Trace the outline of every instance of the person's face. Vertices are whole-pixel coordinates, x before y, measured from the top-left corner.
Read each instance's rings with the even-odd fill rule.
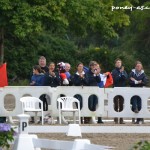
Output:
[[[96,70],[97,68],[97,64],[95,63],[91,65],[90,68],[92,71]]]
[[[39,72],[35,69],[33,69],[33,74],[37,74]]]
[[[97,72],[100,73],[101,71],[101,69],[99,65],[97,65]]]
[[[55,63],[54,65],[53,63],[49,65],[49,69],[50,71],[54,71],[55,67]]]
[[[78,72],[82,72],[83,70],[83,64],[79,64],[77,68]]]
[[[121,61],[117,61],[115,64],[115,65],[117,68],[121,68],[122,64],[122,62]]]
[[[141,71],[142,69],[142,65],[141,64],[137,64],[135,68],[137,71]]]
[[[65,69],[68,73],[69,72],[71,67],[70,64],[65,64]]]
[[[46,59],[40,59],[39,61],[39,65],[42,67],[46,66]]]

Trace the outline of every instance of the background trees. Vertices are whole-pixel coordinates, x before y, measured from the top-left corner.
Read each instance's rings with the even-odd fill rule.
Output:
[[[19,80],[22,79],[29,79],[29,76],[32,69],[32,65],[37,64],[37,60],[40,55],[44,55],[48,61],[55,61],[53,62],[63,61],[70,62],[73,68],[78,61],[83,61],[87,66],[90,60],[97,60],[105,70],[111,71],[113,67],[114,59],[118,57],[122,58],[125,62],[127,69],[130,70],[135,59],[141,59],[147,67],[149,58],[148,56],[149,52],[148,50],[150,41],[149,32],[150,18],[148,14],[150,10],[145,10],[141,11],[135,10],[131,12],[128,10],[121,10],[111,11],[111,6],[126,6],[135,5],[133,6],[144,5],[149,6],[148,1],[126,0],[128,1],[122,0],[80,0],[43,0],[12,0],[0,0],[0,9],[1,13],[0,18],[0,63],[6,61],[8,65],[8,73],[10,81],[15,77]]]

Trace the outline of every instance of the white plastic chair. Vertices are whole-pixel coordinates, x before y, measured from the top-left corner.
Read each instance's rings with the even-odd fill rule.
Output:
[[[22,107],[23,113],[28,112],[35,112],[35,116],[37,119],[37,113],[40,112],[41,112],[42,122],[42,126],[43,124],[43,118],[44,120],[43,113],[43,103],[39,98],[33,97],[23,97],[21,98],[20,99],[21,103],[22,101]],[[40,103],[41,107],[40,109],[39,105]]]
[[[59,124],[61,124],[62,114],[64,112],[73,112],[74,122],[75,124],[75,112],[78,112],[79,125],[80,123],[80,105],[79,100],[73,97],[61,97],[57,99],[58,104],[59,116]],[[73,108],[73,104],[76,103],[77,103],[78,107],[79,108],[74,109],[76,108]]]

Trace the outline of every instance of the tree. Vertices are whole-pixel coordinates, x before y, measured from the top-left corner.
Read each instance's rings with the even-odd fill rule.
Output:
[[[79,47],[80,43],[82,46],[82,41],[87,41],[87,37],[90,36],[97,35],[101,38],[98,39],[111,39],[112,37],[116,37],[118,36],[117,32],[118,28],[125,27],[123,26],[128,26],[130,23],[129,16],[126,12],[125,10],[116,11],[112,11],[111,8],[115,3],[115,0],[109,0],[105,1],[101,0],[72,0],[74,1],[67,0],[66,2],[66,6],[63,10],[69,23],[68,32],[68,36],[77,43]],[[132,5],[129,1],[125,1],[121,2],[117,1],[118,6]]]
[[[150,45],[150,32],[149,28],[150,24],[150,16],[149,14],[150,10],[148,9],[144,9],[146,10],[135,10],[131,13],[130,17],[131,19],[131,23],[129,27],[123,32],[123,35],[120,40],[120,49],[129,53],[130,55],[132,51],[132,54],[136,59],[141,61],[148,67],[149,65],[150,53],[149,49]],[[137,5],[138,7],[138,5],[147,7],[146,6],[150,8],[150,2],[144,2],[140,1],[141,2]]]
[[[33,34],[40,32],[44,29],[44,25],[43,24],[45,21],[50,22],[48,21],[55,23],[55,22],[59,22],[59,24],[66,24],[65,18],[61,11],[61,7],[63,7],[65,0],[58,1],[54,0],[31,0],[33,1],[27,0],[12,0],[14,1],[8,0],[1,0],[0,3],[0,10],[1,14],[0,19],[0,63],[3,63],[4,53],[4,40],[5,34],[15,38],[15,37],[20,38],[24,38]]]

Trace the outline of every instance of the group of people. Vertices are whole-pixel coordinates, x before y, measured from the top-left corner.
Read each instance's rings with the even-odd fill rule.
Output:
[[[101,73],[101,69],[99,64],[95,61],[90,61],[89,66],[90,67],[85,67],[83,63],[78,63],[76,67],[76,71],[72,76],[70,72],[71,66],[69,63],[60,62],[56,66],[54,62],[50,62],[48,66],[46,64],[46,59],[43,55],[39,59],[39,64],[34,66],[33,69],[33,76],[32,74],[30,85],[33,86],[49,86],[53,87],[69,85],[80,86],[99,86],[100,88],[107,87],[112,85],[114,87],[123,87],[127,86],[128,82],[131,87],[141,87],[145,86],[148,82],[148,78],[144,72],[142,64],[140,61],[137,61],[134,68],[128,76],[127,72],[126,72],[121,59],[116,59],[115,62],[115,67],[112,71],[112,72]],[[140,97],[138,96],[134,96],[131,100],[132,110],[134,113],[138,113],[141,109],[142,106]],[[120,112],[123,110],[123,106],[124,100],[122,96],[116,96],[114,99],[114,107],[115,111]],[[96,106],[98,102],[94,97],[93,98],[89,104],[89,107],[91,111],[96,111]],[[117,123],[123,124],[124,123],[123,118],[117,119],[119,118],[114,118],[114,122]],[[86,117],[84,121],[85,123],[90,121],[90,117]],[[138,123],[144,119],[141,118],[137,118],[137,121],[134,123]],[[99,118],[98,116],[98,123],[103,123],[100,116]]]

